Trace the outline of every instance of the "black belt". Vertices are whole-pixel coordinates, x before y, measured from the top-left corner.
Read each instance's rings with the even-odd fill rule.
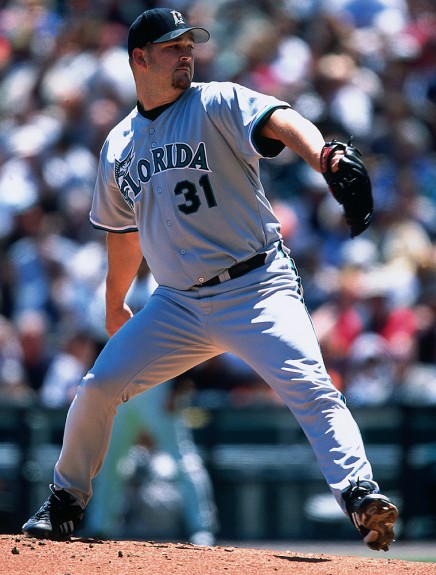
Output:
[[[249,259],[234,265],[226,270],[223,274],[219,274],[204,282],[196,285],[197,287],[212,286],[217,285],[229,279],[240,277],[251,271],[264,265],[266,257],[266,253],[259,253]]]

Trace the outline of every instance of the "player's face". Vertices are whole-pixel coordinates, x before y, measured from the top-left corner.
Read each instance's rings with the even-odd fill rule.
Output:
[[[147,63],[150,71],[158,75],[161,79],[170,83],[171,87],[180,90],[188,89],[193,79],[194,67],[194,43],[192,34],[187,33],[172,41],[149,45],[147,52],[148,58]]]

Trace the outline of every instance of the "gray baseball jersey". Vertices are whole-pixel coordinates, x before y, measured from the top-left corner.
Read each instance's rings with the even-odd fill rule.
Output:
[[[266,142],[258,136],[262,123],[275,108],[289,105],[272,97],[263,96],[235,84],[195,84],[153,121],[146,120],[136,109],[112,131],[103,147],[91,217],[94,226],[113,232],[139,230],[143,252],[159,285],[148,302],[111,337],[82,383],[69,411],[61,456],[55,467],[54,484],[75,495],[84,507],[92,494],[91,480],[102,466],[109,443],[113,419],[119,404],[227,350],[245,361],[278,394],[293,413],[310,441],[327,482],[340,505],[346,510],[341,491],[358,478],[372,480],[372,469],[366,457],[359,430],[340,393],[333,385],[327,373],[313,327],[302,298],[300,281],[293,262],[283,251],[279,226],[259,180],[258,158],[275,154],[284,146],[275,140]],[[196,286],[257,253],[264,264],[226,281]]]
[[[272,210],[259,179],[258,158],[276,154],[284,147],[280,143],[265,151],[257,150],[253,135],[260,124],[275,108],[290,106],[273,97],[260,94],[236,84],[211,82],[195,84],[152,122],[135,110],[111,131],[103,147],[90,219],[94,226],[112,232],[124,232],[139,229],[142,249],[151,271],[159,284],[184,290],[211,278],[236,263],[249,258],[280,238],[280,225]]]

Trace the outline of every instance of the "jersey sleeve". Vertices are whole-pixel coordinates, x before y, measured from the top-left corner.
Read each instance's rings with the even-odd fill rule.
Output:
[[[106,142],[101,151],[97,175],[90,214],[90,221],[93,227],[107,231],[120,233],[138,231],[134,208],[122,194],[115,181],[114,175],[114,168],[107,156],[108,143]]]
[[[273,111],[279,108],[291,108],[290,104],[268,95],[262,94],[234,83],[226,82],[211,82],[206,93],[206,99],[208,112],[211,119],[227,141],[232,141],[242,154],[264,157],[275,157],[286,147],[280,140],[274,140],[260,136],[261,129]]]

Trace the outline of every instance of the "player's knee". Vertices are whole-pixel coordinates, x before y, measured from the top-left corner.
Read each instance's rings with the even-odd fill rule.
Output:
[[[99,370],[90,370],[82,380],[80,387],[84,393],[90,393],[94,395],[98,395],[100,394],[105,397],[114,395],[115,396],[119,395],[124,383],[118,379],[108,370],[103,371]]]
[[[83,379],[80,387],[86,392],[96,396],[100,395],[103,402],[109,400],[119,404],[126,402],[146,389],[146,386],[138,384],[134,382],[128,382],[125,378],[121,377],[112,370],[108,369],[98,369],[92,368]]]

